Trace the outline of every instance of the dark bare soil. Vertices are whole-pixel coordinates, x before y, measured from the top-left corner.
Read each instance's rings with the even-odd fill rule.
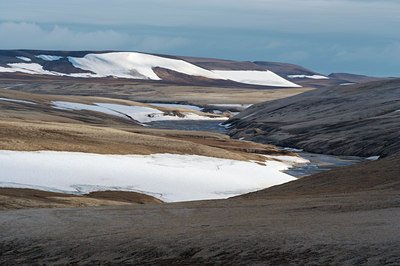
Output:
[[[227,122],[232,126],[229,134],[235,138],[245,137],[245,139],[263,143],[267,143],[281,146],[301,148],[310,152],[339,155],[354,155],[367,157],[376,155],[385,156],[397,153],[400,149],[400,99],[400,79],[385,81],[378,81],[356,85],[322,88],[291,97],[271,102],[267,102],[254,105],[239,114]]]

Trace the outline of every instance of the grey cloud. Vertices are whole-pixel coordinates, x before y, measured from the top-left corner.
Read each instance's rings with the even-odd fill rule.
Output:
[[[6,22],[0,24],[0,36],[2,36],[2,40],[0,43],[0,48],[5,49],[25,48],[50,49],[92,49],[96,50],[101,49],[120,49],[145,50],[154,52],[161,50],[169,49],[181,46],[187,43],[185,39],[177,37],[139,36],[130,35],[126,33],[110,30],[100,31],[79,32],[70,30],[67,27],[55,26],[50,30],[46,30],[36,24],[21,22],[23,23]]]
[[[107,0],[71,0],[67,1],[63,0],[54,1],[46,0],[13,0],[0,3],[0,19],[12,21],[27,21],[45,23],[75,23],[105,25],[139,25],[162,26],[186,26],[251,29],[266,29],[279,31],[304,33],[323,32],[348,32],[355,31],[367,33],[374,30],[381,34],[388,34],[400,31],[395,27],[388,26],[400,23],[398,12],[400,5],[399,1],[355,1],[333,0],[250,0],[246,1],[230,0],[210,0],[198,1],[176,0],[138,0],[134,1],[122,0],[111,1]]]

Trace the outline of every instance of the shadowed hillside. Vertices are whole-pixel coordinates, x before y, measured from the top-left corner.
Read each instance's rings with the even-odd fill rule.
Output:
[[[327,153],[339,155],[355,155],[368,157],[376,155],[385,156],[395,153],[400,150],[400,79],[386,81],[378,81],[356,85],[322,88],[295,96],[271,102],[266,102],[254,105],[239,114],[226,123],[231,125],[230,135],[236,138],[244,137],[245,139],[263,143],[269,143],[282,146],[301,148],[308,151],[318,153]]]

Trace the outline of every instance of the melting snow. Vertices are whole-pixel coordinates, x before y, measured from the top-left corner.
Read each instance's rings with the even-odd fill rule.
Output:
[[[121,117],[126,118],[131,118],[141,123],[148,123],[153,121],[174,120],[219,120],[225,120],[229,118],[225,117],[211,118],[212,117],[198,115],[193,113],[183,112],[184,117],[181,117],[172,115],[164,114],[164,112],[157,109],[148,107],[140,106],[132,106],[116,104],[106,103],[95,103],[93,105],[78,103],[59,101],[55,101],[51,102],[56,109],[71,110],[88,110],[93,111],[100,112]]]
[[[16,58],[24,61],[29,62],[31,61],[31,59],[26,57],[20,56],[16,56]]]
[[[148,103],[146,104],[157,106],[163,107],[180,108],[189,109],[197,111],[200,111],[204,108],[197,106],[192,105],[176,104],[158,103]]]
[[[268,161],[267,160],[266,165],[274,168],[280,171],[284,171],[287,170],[292,167],[296,164],[302,164],[309,163],[310,161],[306,159],[300,157],[283,155],[282,156],[264,155],[264,157],[280,160],[278,161]]]
[[[288,78],[302,78],[317,79],[328,79],[330,78],[325,76],[319,75],[287,75]]]
[[[366,160],[372,161],[377,160],[381,157],[379,156],[369,156],[371,157],[367,157]]]
[[[253,105],[254,104],[208,104],[206,105],[221,107],[234,107],[247,108]]]
[[[223,70],[213,70],[213,72],[221,76],[230,80],[242,83],[258,85],[272,86],[281,87],[301,87],[301,86],[287,80],[283,78],[271,71],[251,71],[241,70],[239,71],[235,70],[231,71]]]
[[[6,98],[0,98],[0,101],[7,101],[11,102],[26,103],[31,104],[35,104],[37,103],[29,101],[21,100]]]
[[[50,61],[56,61],[62,58],[63,58],[63,56],[47,55],[36,55],[36,57],[43,59],[41,60]]]
[[[171,202],[226,198],[280,184],[297,179],[278,170],[285,167],[276,162],[271,166],[260,165],[254,162],[247,162],[193,155],[158,154],[148,155],[105,155],[85,153],[45,151],[34,152],[12,151],[2,150],[0,154],[0,186],[34,188],[71,193],[86,193],[98,190],[121,190],[136,191],[156,196],[162,200]]]

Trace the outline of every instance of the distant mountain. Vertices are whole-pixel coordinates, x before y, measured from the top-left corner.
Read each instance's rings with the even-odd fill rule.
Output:
[[[310,91],[288,98],[256,104],[250,107],[228,121],[231,136],[248,140],[288,147],[300,148],[311,152],[341,155],[376,156],[374,155],[385,156],[393,154],[400,151],[400,79],[378,81],[356,85],[328,87]]]
[[[391,77],[383,78],[371,77],[367,76],[345,73],[333,73],[327,76],[310,70],[298,65],[283,63],[276,62],[256,61],[254,63],[260,66],[264,69],[268,69],[286,79],[303,86],[316,87],[316,88],[323,87],[338,85],[349,85],[357,83],[361,83],[374,81],[392,79]]]
[[[253,88],[267,88],[322,87],[344,84],[357,83],[382,79],[350,74],[333,74],[326,76],[297,65],[284,63],[260,61],[251,62],[180,56],[164,55],[135,52],[93,51],[56,51],[34,50],[0,50],[0,75],[9,77],[21,73],[38,76],[65,78],[105,78],[130,79],[144,81],[166,82],[175,84],[190,85]]]
[[[335,79],[339,79],[348,81],[350,83],[362,83],[375,81],[380,80],[395,79],[393,78],[387,77],[383,78],[366,76],[362,75],[353,74],[345,73],[333,73],[329,75],[330,78]]]
[[[286,63],[263,61],[256,61],[252,62],[246,61],[241,62],[237,61],[225,60],[208,58],[186,57],[179,56],[179,58],[201,67],[208,69],[221,70],[252,70],[263,71],[268,70],[273,72],[283,78],[296,84],[306,87],[313,87],[317,88],[338,85],[348,85],[354,83],[360,83],[386,79],[392,79],[390,78],[380,78],[364,76],[352,74],[341,74],[335,73],[328,76],[310,70],[298,65]]]
[[[174,56],[158,55],[135,52],[87,51],[48,51],[26,50],[2,50],[0,54],[0,73],[23,73],[33,75],[40,75],[75,78],[107,78],[130,79],[146,81],[160,81],[184,84],[240,87],[249,86],[275,87],[280,88],[300,87],[300,86],[281,77],[271,71],[255,67],[250,64],[237,62],[237,67],[223,69],[211,66],[205,67],[192,63],[187,60]]]

